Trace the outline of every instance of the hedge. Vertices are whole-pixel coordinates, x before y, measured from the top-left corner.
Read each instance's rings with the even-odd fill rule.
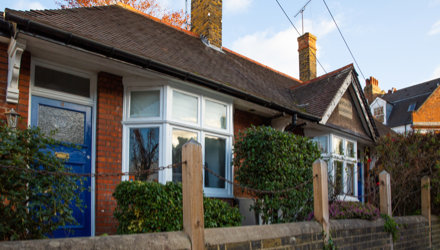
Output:
[[[127,234],[153,232],[178,231],[183,230],[182,189],[181,184],[178,184],[170,182],[164,185],[156,182],[126,181],[118,185],[113,195],[117,201],[117,205],[114,214],[119,223],[117,230],[118,234]],[[241,216],[238,209],[230,206],[226,202],[216,199],[211,199],[204,197],[205,228],[233,226],[239,226],[241,223]]]

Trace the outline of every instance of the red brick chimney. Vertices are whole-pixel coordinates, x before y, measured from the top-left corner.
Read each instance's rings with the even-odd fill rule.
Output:
[[[222,47],[222,0],[191,0],[191,31],[207,39],[210,44],[220,48]]]
[[[316,60],[316,37],[308,32],[297,38],[298,42],[299,62],[300,81],[307,81],[316,78],[317,73]]]
[[[377,96],[385,94],[385,91],[381,90],[378,83],[378,80],[371,76],[369,79],[366,79],[366,85],[364,89],[364,94],[369,103],[371,104]]]

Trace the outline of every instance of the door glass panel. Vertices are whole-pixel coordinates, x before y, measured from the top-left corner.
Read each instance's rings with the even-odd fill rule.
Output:
[[[35,86],[68,93],[85,97],[90,97],[90,79],[70,74],[39,66],[35,66]]]
[[[227,109],[226,105],[221,104],[214,102],[213,102],[206,100],[205,104],[205,108],[204,125],[215,128],[224,129],[226,129],[226,113]]]
[[[130,118],[147,117],[160,117],[160,91],[158,90],[156,91],[143,91],[131,92],[130,105]]]
[[[173,119],[175,119],[187,122],[196,123],[198,122],[198,98],[193,96],[181,93],[177,91],[173,91],[173,96],[172,115]]]
[[[129,177],[134,177],[135,180],[148,181],[158,181],[158,172],[142,172],[159,166],[159,127],[153,128],[130,128],[129,155],[129,171],[137,173]]]
[[[43,105],[39,105],[38,120],[38,126],[45,135],[50,135],[53,139],[68,143],[80,144],[84,144],[84,135],[85,117],[84,113],[58,108]],[[52,136],[51,133],[55,133]]]
[[[213,171],[220,176],[225,177],[226,159],[225,161],[226,147],[226,140],[221,138],[216,137],[206,136],[205,139],[205,167],[206,167]],[[207,171],[205,171],[205,187],[216,188],[225,188],[225,182]]]
[[[191,139],[193,139],[197,140],[197,133],[188,131],[174,129],[172,133],[172,163],[174,164],[178,163],[182,161],[182,149],[183,145]],[[182,180],[182,169],[180,165],[179,167],[175,168],[173,168],[173,174],[172,178],[173,182],[181,182]]]

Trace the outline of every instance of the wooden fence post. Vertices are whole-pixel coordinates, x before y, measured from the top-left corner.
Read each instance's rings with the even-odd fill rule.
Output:
[[[380,197],[380,212],[381,214],[385,214],[389,216],[392,216],[391,195],[391,193],[390,174],[384,170],[379,174],[379,179],[380,185],[379,189]]]
[[[424,176],[421,180],[421,213],[428,221],[429,238],[430,248],[431,248],[432,241],[431,230],[431,209],[430,188],[430,179],[428,176]]]
[[[182,181],[183,203],[183,224],[184,232],[189,236],[193,250],[205,249],[204,232],[204,221],[203,198],[203,187],[202,154],[201,144],[192,139],[183,145],[182,152],[182,162],[187,163],[182,165]]]
[[[328,171],[327,164],[325,161],[318,159],[313,164],[313,181],[314,203],[314,216],[317,221],[322,224],[323,230],[325,234],[325,242],[328,242],[329,236],[329,225],[328,192]]]

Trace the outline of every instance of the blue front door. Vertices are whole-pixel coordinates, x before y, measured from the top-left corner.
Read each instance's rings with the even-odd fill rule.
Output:
[[[75,148],[64,146],[60,146],[56,148],[54,153],[58,156],[66,159],[66,164],[71,168],[73,173],[91,173],[91,152],[92,130],[92,114],[91,107],[50,99],[34,96],[32,96],[31,117],[31,125],[39,127],[47,135],[52,131],[57,131],[52,137],[57,140],[67,143],[75,144],[79,147]],[[91,195],[90,191],[91,183],[91,178],[89,177],[83,181],[84,190],[80,195],[83,205],[83,212],[75,208],[73,213],[78,224],[72,225],[68,225],[55,231],[52,237],[66,237],[91,236]]]

